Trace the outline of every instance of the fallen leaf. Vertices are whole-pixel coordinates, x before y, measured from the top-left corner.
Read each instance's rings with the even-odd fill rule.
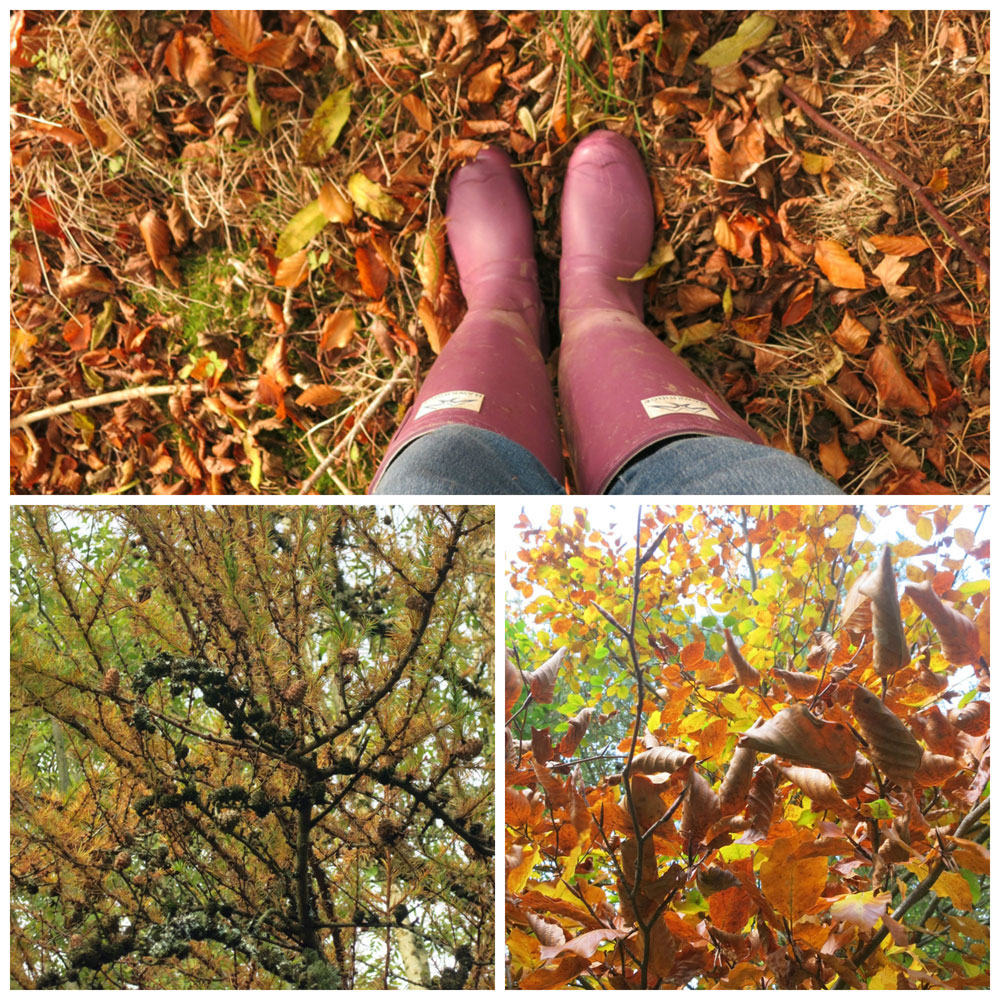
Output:
[[[474,15],[471,11],[465,10],[445,17],[446,23],[450,26],[458,47],[463,48],[479,38],[479,28]]]
[[[755,101],[761,120],[766,131],[779,143],[784,142],[784,122],[781,107],[781,88],[783,84],[783,76],[779,70],[773,69],[750,79],[750,92]]]
[[[803,151],[802,156],[802,165],[803,169],[807,174],[814,175],[819,175],[830,171],[834,165],[834,159],[830,156]]]
[[[821,443],[818,448],[819,457],[824,470],[833,480],[839,480],[848,470],[850,466],[849,460],[842,450],[839,435],[835,434],[830,441]]]
[[[290,257],[308,244],[326,226],[328,219],[318,198],[308,204],[290,219],[278,240],[275,251],[279,258]]]
[[[432,130],[433,123],[430,111],[425,102],[415,93],[410,93],[405,96],[402,101],[403,105],[412,116],[419,128],[428,132]]]
[[[73,351],[84,351],[90,348],[91,332],[91,316],[85,313],[70,318],[63,327],[63,338]]]
[[[326,318],[323,323],[319,340],[319,351],[337,350],[345,348],[350,342],[354,335],[356,327],[356,318],[353,310],[339,310]]]
[[[232,55],[249,62],[255,45],[262,35],[262,29],[259,14],[252,10],[222,11],[212,11],[211,18],[212,30],[221,45]]]
[[[927,185],[928,190],[935,193],[939,193],[947,189],[949,177],[949,171],[947,167],[942,167],[934,170],[931,178]]]
[[[329,222],[349,223],[353,218],[353,207],[330,182],[326,182],[320,190],[318,198],[320,209]]]
[[[442,219],[435,219],[428,223],[416,256],[416,268],[423,290],[431,301],[436,299],[440,291],[445,265],[445,227]]]
[[[309,272],[307,261],[307,252],[304,248],[289,256],[280,260],[277,266],[274,276],[274,282],[277,287],[292,288],[298,287],[306,278]]]
[[[502,63],[498,61],[488,66],[473,76],[469,81],[467,89],[467,98],[474,103],[487,103],[493,100],[500,85],[503,69]]]
[[[50,199],[45,195],[39,195],[28,200],[29,217],[32,225],[36,230],[59,239],[63,239],[63,232],[56,215]]]
[[[893,300],[901,301],[916,291],[915,286],[900,286],[898,282],[907,269],[909,265],[896,256],[887,254],[873,271],[882,283],[884,289]]]
[[[906,257],[922,252],[930,247],[922,237],[914,235],[909,236],[875,235],[867,237],[867,241],[878,251],[898,257]]]
[[[905,445],[886,432],[882,432],[881,439],[890,457],[895,465],[902,468],[919,469],[922,463],[919,457],[913,449]]]
[[[818,240],[815,245],[815,260],[824,275],[838,288],[861,289],[866,288],[864,274],[861,267],[841,244],[832,240]]]
[[[746,50],[762,44],[770,36],[777,24],[775,19],[767,15],[757,12],[745,18],[738,28],[735,34],[716,43],[697,58],[696,63],[711,68],[724,66],[737,62]]]
[[[314,165],[319,163],[334,146],[350,114],[351,87],[347,86],[329,95],[316,110],[311,121],[302,138],[299,149],[299,158],[301,162]]]
[[[327,385],[314,385],[305,390],[298,396],[296,403],[301,406],[316,407],[322,407],[330,405],[338,401],[344,395],[342,391]]]
[[[888,30],[892,23],[892,17],[887,11],[863,11],[851,10],[846,12],[849,26],[843,42],[844,51],[852,57],[860,54],[877,42]]]
[[[273,376],[261,374],[258,379],[257,387],[254,393],[255,401],[265,406],[272,407],[278,420],[284,420],[286,415],[284,399],[284,391]]]
[[[363,173],[357,172],[350,177],[347,184],[349,194],[359,210],[373,216],[379,220],[398,223],[403,220],[405,209],[401,203],[382,190],[380,186],[369,179]]]
[[[703,136],[708,154],[710,171],[713,178],[723,182],[736,180],[736,173],[730,156],[723,147],[719,139],[715,124],[711,124],[704,132]]]
[[[450,338],[450,332],[443,325],[433,305],[427,296],[422,296],[418,304],[417,313],[427,336],[429,345],[436,355],[440,354],[442,349]]]
[[[58,291],[61,297],[71,298],[90,293],[102,296],[110,295],[114,290],[114,283],[108,278],[94,265],[86,265],[73,269],[64,269],[59,278]]]
[[[838,327],[833,331],[832,336],[841,347],[850,354],[858,354],[865,348],[871,333],[867,327],[858,320],[849,310],[845,310],[844,316]]]
[[[695,314],[719,303],[721,299],[719,295],[710,289],[698,284],[686,284],[678,287],[677,291],[678,305],[682,312],[689,315]]]
[[[879,406],[890,409],[908,409],[920,414],[926,414],[929,410],[929,405],[917,388],[904,373],[891,344],[878,344],[874,350],[869,360],[866,371],[868,376],[877,387]]]
[[[362,289],[369,298],[377,300],[382,298],[388,285],[389,271],[374,248],[363,245],[357,247],[355,251],[356,264]]]

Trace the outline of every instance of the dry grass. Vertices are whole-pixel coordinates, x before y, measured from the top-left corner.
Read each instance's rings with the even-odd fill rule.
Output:
[[[670,330],[689,322],[676,309],[676,287],[688,281],[723,286],[705,273],[716,214],[730,210],[711,175],[693,111],[664,118],[653,100],[662,89],[699,81],[699,95],[711,96],[709,77],[693,57],[737,28],[743,14],[660,15],[665,30],[694,23],[699,35],[679,78],[653,66],[660,50],[628,48],[641,30],[626,12],[565,12],[542,15],[536,27],[512,30],[503,47],[486,48],[510,19],[476,15],[481,36],[464,47],[452,41],[460,23],[437,12],[390,12],[341,15],[354,68],[351,115],[339,142],[320,167],[302,166],[296,153],[316,105],[345,79],[333,66],[332,49],[305,16],[266,14],[265,30],[303,30],[322,47],[293,70],[258,69],[257,88],[276,120],[264,137],[249,124],[245,64],[221,51],[202,15],[95,12],[39,15],[46,37],[38,63],[11,78],[15,156],[12,173],[14,326],[36,339],[13,378],[15,415],[119,387],[177,382],[188,359],[212,352],[229,363],[228,403],[211,392],[170,408],[144,399],[109,410],[37,423],[14,442],[19,466],[12,489],[45,492],[295,492],[331,451],[340,449],[316,488],[328,492],[363,492],[419,381],[396,387],[363,428],[354,425],[414,349],[423,371],[434,358],[416,314],[422,291],[413,260],[427,224],[442,217],[454,139],[476,137],[509,145],[515,136],[537,223],[544,295],[554,321],[559,238],[557,206],[563,170],[575,138],[598,123],[624,131],[640,145],[662,197],[660,227],[678,256],[649,287],[651,315]],[[801,123],[793,131],[803,149],[832,156],[835,167],[824,179],[799,173],[779,181],[773,202],[811,195],[815,200],[790,214],[800,239],[838,239],[865,261],[865,237],[877,232],[922,233],[936,248],[937,274],[925,259],[916,295],[897,303],[874,291],[852,306],[876,334],[893,342],[912,379],[919,381],[931,340],[941,347],[962,400],[943,420],[888,410],[843,392],[842,371],[864,381],[867,355],[845,356],[830,337],[844,308],[822,279],[808,320],[783,328],[776,322],[765,347],[782,363],[770,366],[725,322],[720,336],[685,350],[685,357],[768,437],[818,463],[818,444],[837,433],[851,464],[839,484],[857,493],[928,483],[949,492],[975,492],[988,482],[988,399],[981,361],[987,346],[988,291],[960,255],[943,256],[941,235],[914,204],[860,155]],[[963,235],[980,247],[988,242],[989,115],[982,59],[988,59],[988,14],[917,12],[844,69],[823,32],[844,37],[844,14],[794,11],[764,49],[765,57],[821,84],[824,114],[923,183],[942,165],[950,167],[949,187],[937,199]],[[309,279],[292,293],[276,287],[267,256],[286,222],[330,180],[341,189],[357,169],[389,188],[410,177],[406,219],[397,227],[359,218],[352,226],[329,225],[309,244]],[[72,316],[99,315],[104,297],[69,298],[58,290],[60,271],[93,265],[114,282],[115,320],[102,349],[119,348],[87,367],[62,338]],[[153,269],[139,235],[138,222],[149,209],[183,218],[191,234],[179,251],[180,288]],[[217,79],[200,89],[175,80],[164,69],[163,48],[179,28],[206,42],[218,64]],[[269,301],[286,316],[289,417],[281,422],[252,392],[279,334],[265,310]],[[731,258],[735,315],[743,314],[794,270]],[[35,119],[79,130],[79,103],[121,141],[112,152],[61,143],[30,128]],[[382,304],[373,304],[357,283],[356,247],[372,234],[383,241],[392,273]],[[492,104],[469,106],[468,75],[496,55],[505,58],[505,80]],[[349,308],[358,315],[358,336],[345,350],[319,351],[320,317]],[[878,436],[860,438],[852,428],[873,419],[917,456],[917,468],[900,467]],[[28,201],[45,194],[65,235],[60,242],[30,225]],[[326,383],[343,394],[321,412],[293,405],[300,387]],[[408,94],[421,98],[431,114],[432,129],[421,131],[403,103]],[[32,251],[45,263],[38,290],[25,283],[21,262]],[[129,324],[148,330],[141,352],[120,351]],[[485,135],[468,131],[469,119],[506,121],[511,130]],[[197,454],[201,479],[180,461],[184,445]],[[164,446],[173,463],[158,474],[148,471]],[[528,143],[520,108],[529,109],[538,139]],[[535,91],[527,83],[549,65],[552,79]],[[958,28],[967,53],[958,56],[947,31]],[[748,117],[754,110],[742,96],[726,100]],[[259,450],[259,479],[252,478],[252,446]],[[955,323],[959,308],[975,318],[974,325]],[[725,320],[718,309],[693,319]]]

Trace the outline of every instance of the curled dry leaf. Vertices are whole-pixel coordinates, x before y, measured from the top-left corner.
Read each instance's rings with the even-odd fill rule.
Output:
[[[764,753],[775,754],[798,764],[818,768],[832,775],[846,776],[853,771],[856,748],[854,737],[845,724],[814,718],[804,704],[795,704],[779,712],[761,726],[742,733],[736,745],[749,747]]]
[[[908,409],[920,414],[926,414],[930,406],[911,380],[906,376],[892,347],[888,344],[880,344],[875,347],[865,371],[876,387],[880,406],[891,410]]]
[[[756,759],[756,751],[749,747],[737,747],[733,753],[719,791],[721,814],[724,817],[736,814],[742,810],[747,801]]]
[[[171,252],[171,235],[168,225],[154,210],[150,210],[144,215],[139,224],[139,228],[147,251],[153,264],[157,269],[161,268],[162,262]]]
[[[857,354],[864,350],[871,334],[868,328],[857,319],[849,310],[845,310],[844,316],[838,327],[834,330],[832,335],[835,341],[846,351],[850,354]]]
[[[837,287],[849,289],[862,289],[866,287],[863,270],[842,245],[832,240],[818,240],[815,245],[815,261],[825,276]]]
[[[557,747],[557,752],[564,757],[569,757],[576,751],[585,733],[591,717],[596,709],[588,706],[568,720],[568,729]]]
[[[806,672],[790,671],[774,668],[771,672],[772,676],[776,677],[783,682],[785,686],[792,696],[799,699],[807,698],[814,694],[819,684],[819,678]]]
[[[941,600],[928,581],[905,585],[904,592],[932,623],[938,634],[944,655],[949,662],[957,666],[972,664],[978,661],[981,650],[978,630],[974,623]]]
[[[692,765],[696,759],[694,754],[666,746],[660,746],[635,755],[629,769],[630,773],[651,773],[674,772]]]
[[[689,773],[686,785],[686,792],[682,807],[683,811],[680,830],[690,854],[700,844],[705,833],[721,816],[721,808],[718,796],[707,781],[693,766]]]
[[[550,732],[549,728],[539,729],[532,727],[532,733],[530,742],[533,759],[541,765],[547,764],[551,760],[554,755]]]
[[[325,318],[321,330],[319,342],[319,351],[337,350],[345,348],[351,341],[354,335],[356,327],[356,318],[353,310],[347,309],[338,311]]]
[[[913,778],[915,784],[919,786],[933,786],[942,784],[959,771],[962,767],[960,761],[951,756],[936,754],[924,749],[919,766]]]
[[[854,769],[847,777],[834,776],[833,783],[838,794],[845,800],[852,798],[859,794],[873,777],[870,762],[860,753],[856,753]]]
[[[975,737],[983,736],[989,731],[990,709],[989,702],[982,700],[976,700],[954,713],[954,727]]]
[[[559,947],[566,942],[565,934],[559,924],[545,920],[533,911],[527,910],[526,917],[528,922],[542,946],[550,949],[554,948],[556,955],[559,951]]]
[[[520,671],[514,663],[508,654],[505,658],[505,718],[509,717],[511,710],[518,701],[523,687],[522,676]]]
[[[549,768],[532,759],[531,765],[538,781],[548,798],[552,809],[565,808],[569,805],[569,797],[567,785],[561,781]]]
[[[323,385],[314,385],[304,390],[297,398],[296,403],[300,406],[305,406],[317,408],[331,405],[343,397],[343,392],[331,386]]]
[[[500,85],[504,66],[498,61],[488,66],[473,76],[469,81],[467,91],[467,98],[474,103],[487,103],[493,100]]]
[[[767,837],[774,813],[775,795],[775,775],[770,766],[762,765],[756,769],[751,782],[747,800],[746,816],[751,825],[740,840],[744,843],[758,843]]]
[[[910,652],[906,640],[899,604],[890,548],[885,545],[878,567],[869,574],[861,586],[861,592],[872,600],[872,627],[874,642],[874,666],[878,674],[883,677],[888,676],[910,663]]]
[[[738,877],[726,868],[712,866],[705,869],[699,869],[696,875],[696,884],[700,893],[706,898],[715,893],[731,888],[743,886]]]
[[[762,679],[760,673],[748,663],[737,646],[728,628],[725,628],[725,643],[728,656],[733,665],[737,678],[745,687],[758,688]]]
[[[958,735],[955,725],[944,715],[939,707],[935,705],[924,710],[915,720],[920,727],[920,732],[931,751],[941,754],[952,755],[956,750]],[[987,703],[973,702],[968,708],[974,705]],[[987,729],[988,727],[988,712],[987,714]]]
[[[921,762],[923,749],[907,728],[898,718],[876,695],[859,685],[855,689],[853,697],[853,708],[858,727],[869,745],[869,756],[889,779],[904,787],[910,784]]]
[[[553,701],[555,683],[560,667],[568,652],[568,647],[563,646],[540,667],[527,676],[530,692],[536,702],[547,704]]]
[[[838,793],[830,776],[825,772],[815,768],[794,766],[778,767],[779,773],[799,788],[818,808],[838,810],[850,810],[847,805]]]
[[[868,631],[872,624],[872,614],[871,601],[862,590],[870,571],[866,569],[861,573],[848,590],[841,613],[841,626],[856,637]]]
[[[909,265],[898,257],[891,255],[886,255],[880,263],[873,269],[873,273],[879,278],[887,294],[895,301],[901,301],[916,291],[916,286],[903,286],[898,283],[907,270]]]

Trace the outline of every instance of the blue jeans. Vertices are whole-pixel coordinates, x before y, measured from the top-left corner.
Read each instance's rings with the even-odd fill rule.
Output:
[[[613,481],[608,491],[610,495],[669,495],[718,494],[763,496],[801,494],[843,495],[839,489],[799,458],[776,449],[731,438],[701,436],[669,440],[653,447],[632,461]],[[496,433],[457,423],[443,427],[414,440],[395,456],[373,493],[380,495],[562,494],[563,488],[528,450]]]

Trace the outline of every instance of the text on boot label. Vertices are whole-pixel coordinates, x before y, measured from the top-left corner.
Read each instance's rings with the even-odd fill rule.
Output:
[[[662,416],[683,414],[709,417],[718,421],[719,418],[708,403],[695,398],[678,395],[662,395],[643,399],[641,403],[648,417],[653,418]]]
[[[479,412],[484,398],[484,394],[470,391],[458,390],[453,390],[438,394],[424,401],[420,407],[414,419],[419,419],[424,416],[445,409],[459,408]]]

